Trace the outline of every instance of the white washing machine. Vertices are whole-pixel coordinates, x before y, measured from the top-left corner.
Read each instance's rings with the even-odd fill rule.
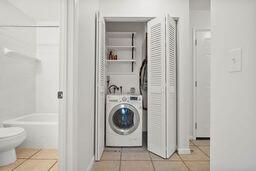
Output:
[[[114,146],[112,147],[121,146],[142,146],[142,111],[143,113],[142,106],[142,95],[107,95],[106,105],[106,146]]]

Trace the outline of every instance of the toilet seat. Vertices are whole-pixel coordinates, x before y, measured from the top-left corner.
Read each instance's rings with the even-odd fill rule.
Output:
[[[5,128],[0,128],[0,140],[7,138],[9,138],[17,136],[24,133],[26,131],[22,128],[18,127],[9,127]]]

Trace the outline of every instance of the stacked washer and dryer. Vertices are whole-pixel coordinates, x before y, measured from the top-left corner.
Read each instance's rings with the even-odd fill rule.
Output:
[[[125,95],[119,94],[121,95],[107,95],[106,104],[106,146],[110,146],[114,147],[121,146],[142,146],[142,114],[143,110],[142,107],[142,95]]]

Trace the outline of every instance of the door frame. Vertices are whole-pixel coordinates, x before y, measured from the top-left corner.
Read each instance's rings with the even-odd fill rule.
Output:
[[[76,136],[77,107],[77,103],[76,99],[77,95],[77,80],[78,80],[76,72],[77,67],[76,67],[78,55],[77,54],[77,36],[78,32],[77,27],[77,20],[78,4],[76,0],[61,0],[60,3],[60,65],[59,63],[60,69],[60,76],[59,83],[60,81],[59,91],[63,91],[63,98],[59,100],[59,170],[64,171],[77,170],[76,157],[77,149],[76,151],[77,134]]]
[[[192,140],[196,140],[197,131],[196,127],[197,115],[197,88],[196,84],[197,78],[197,63],[196,40],[196,33],[199,32],[207,31],[211,31],[211,29],[209,28],[192,28],[192,33],[193,31],[192,38],[192,45],[193,63],[193,116],[192,121],[193,119],[193,126],[192,124],[193,130]]]
[[[117,16],[103,16],[105,15],[100,16],[102,12],[98,11],[98,13],[95,13],[96,17],[101,17],[106,22],[116,22],[121,21],[138,22],[144,22],[148,21],[153,18],[156,18],[154,17],[135,17]],[[97,149],[98,145],[97,136],[98,138],[98,131],[96,130],[100,130],[98,127],[98,115],[97,110],[98,112],[97,105],[97,98],[95,98],[95,105],[94,124],[94,159],[96,162],[100,158],[96,153],[101,150],[99,150]],[[99,46],[99,40],[97,36],[96,35],[100,36],[101,34],[102,33],[97,33],[100,29],[99,28],[99,23],[95,23],[98,24],[98,25],[95,30],[96,30],[96,33],[95,37],[96,41],[95,40],[96,57],[102,57],[98,51],[96,51],[100,49],[96,47]],[[96,61],[95,64],[95,70],[97,70],[98,66],[97,67],[98,63]],[[95,95],[97,95],[97,93],[98,89],[96,87],[95,91]],[[96,74],[95,77],[95,84],[97,81],[97,76]],[[106,129],[106,125],[105,124],[104,132],[105,134]],[[97,22],[97,18],[95,21]],[[106,106],[106,102],[105,100],[105,104]],[[97,61],[97,59],[94,60]],[[106,110],[105,113],[106,115]],[[104,138],[105,140],[105,135]],[[105,143],[104,146],[105,148]],[[97,72],[95,73],[97,74]],[[96,156],[98,157],[95,157]]]
[[[178,131],[179,127],[179,123],[183,122],[182,121],[178,119],[180,114],[179,113],[179,99],[180,97],[178,89],[179,89],[179,79],[180,75],[179,68],[181,67],[179,57],[180,59],[180,49],[179,45],[181,40],[179,38],[179,29],[180,25],[179,20],[180,17],[175,17],[177,16],[173,17],[177,22],[176,28],[177,30],[176,36],[177,42],[177,46],[176,48],[177,52],[176,56],[177,60],[176,63],[177,70],[176,68],[177,74],[177,79],[176,77],[177,83],[177,100],[176,104],[177,108],[177,118],[176,123],[177,131],[176,135],[177,137],[177,141],[176,148],[179,154],[190,154],[190,150],[188,146],[188,148],[179,148],[179,137],[181,137],[181,133]],[[115,16],[107,16],[103,14],[103,16],[102,16],[106,23],[111,21],[114,22],[122,21],[133,22],[131,21],[138,22],[146,22],[152,19],[158,17],[156,16]],[[96,142],[94,142],[94,150],[96,147]],[[94,132],[94,136],[97,136],[97,132]],[[94,120],[95,126],[97,125],[96,122],[98,121]],[[97,118],[96,113],[94,118]],[[95,149],[94,151],[96,151]],[[95,76],[96,78],[96,75]]]

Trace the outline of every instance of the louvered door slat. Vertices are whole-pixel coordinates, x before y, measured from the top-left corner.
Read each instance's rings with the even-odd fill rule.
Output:
[[[148,150],[160,156],[165,157],[165,151],[166,147],[165,134],[166,129],[165,128],[165,78],[165,22],[164,18],[157,18],[152,20],[148,24]]]
[[[172,17],[168,16],[166,18],[166,107],[167,111],[166,112],[167,138],[167,150],[166,154],[168,158],[169,157],[175,152],[176,148],[176,136],[177,138],[176,131],[176,81],[176,29],[176,23],[175,21]]]
[[[96,52],[96,113],[95,120],[96,118],[95,135],[95,160],[100,160],[103,152],[104,151],[104,147],[105,119],[105,85],[106,81],[105,58],[105,23],[103,17],[101,17],[98,13],[97,20],[97,30],[96,43],[97,47]]]

